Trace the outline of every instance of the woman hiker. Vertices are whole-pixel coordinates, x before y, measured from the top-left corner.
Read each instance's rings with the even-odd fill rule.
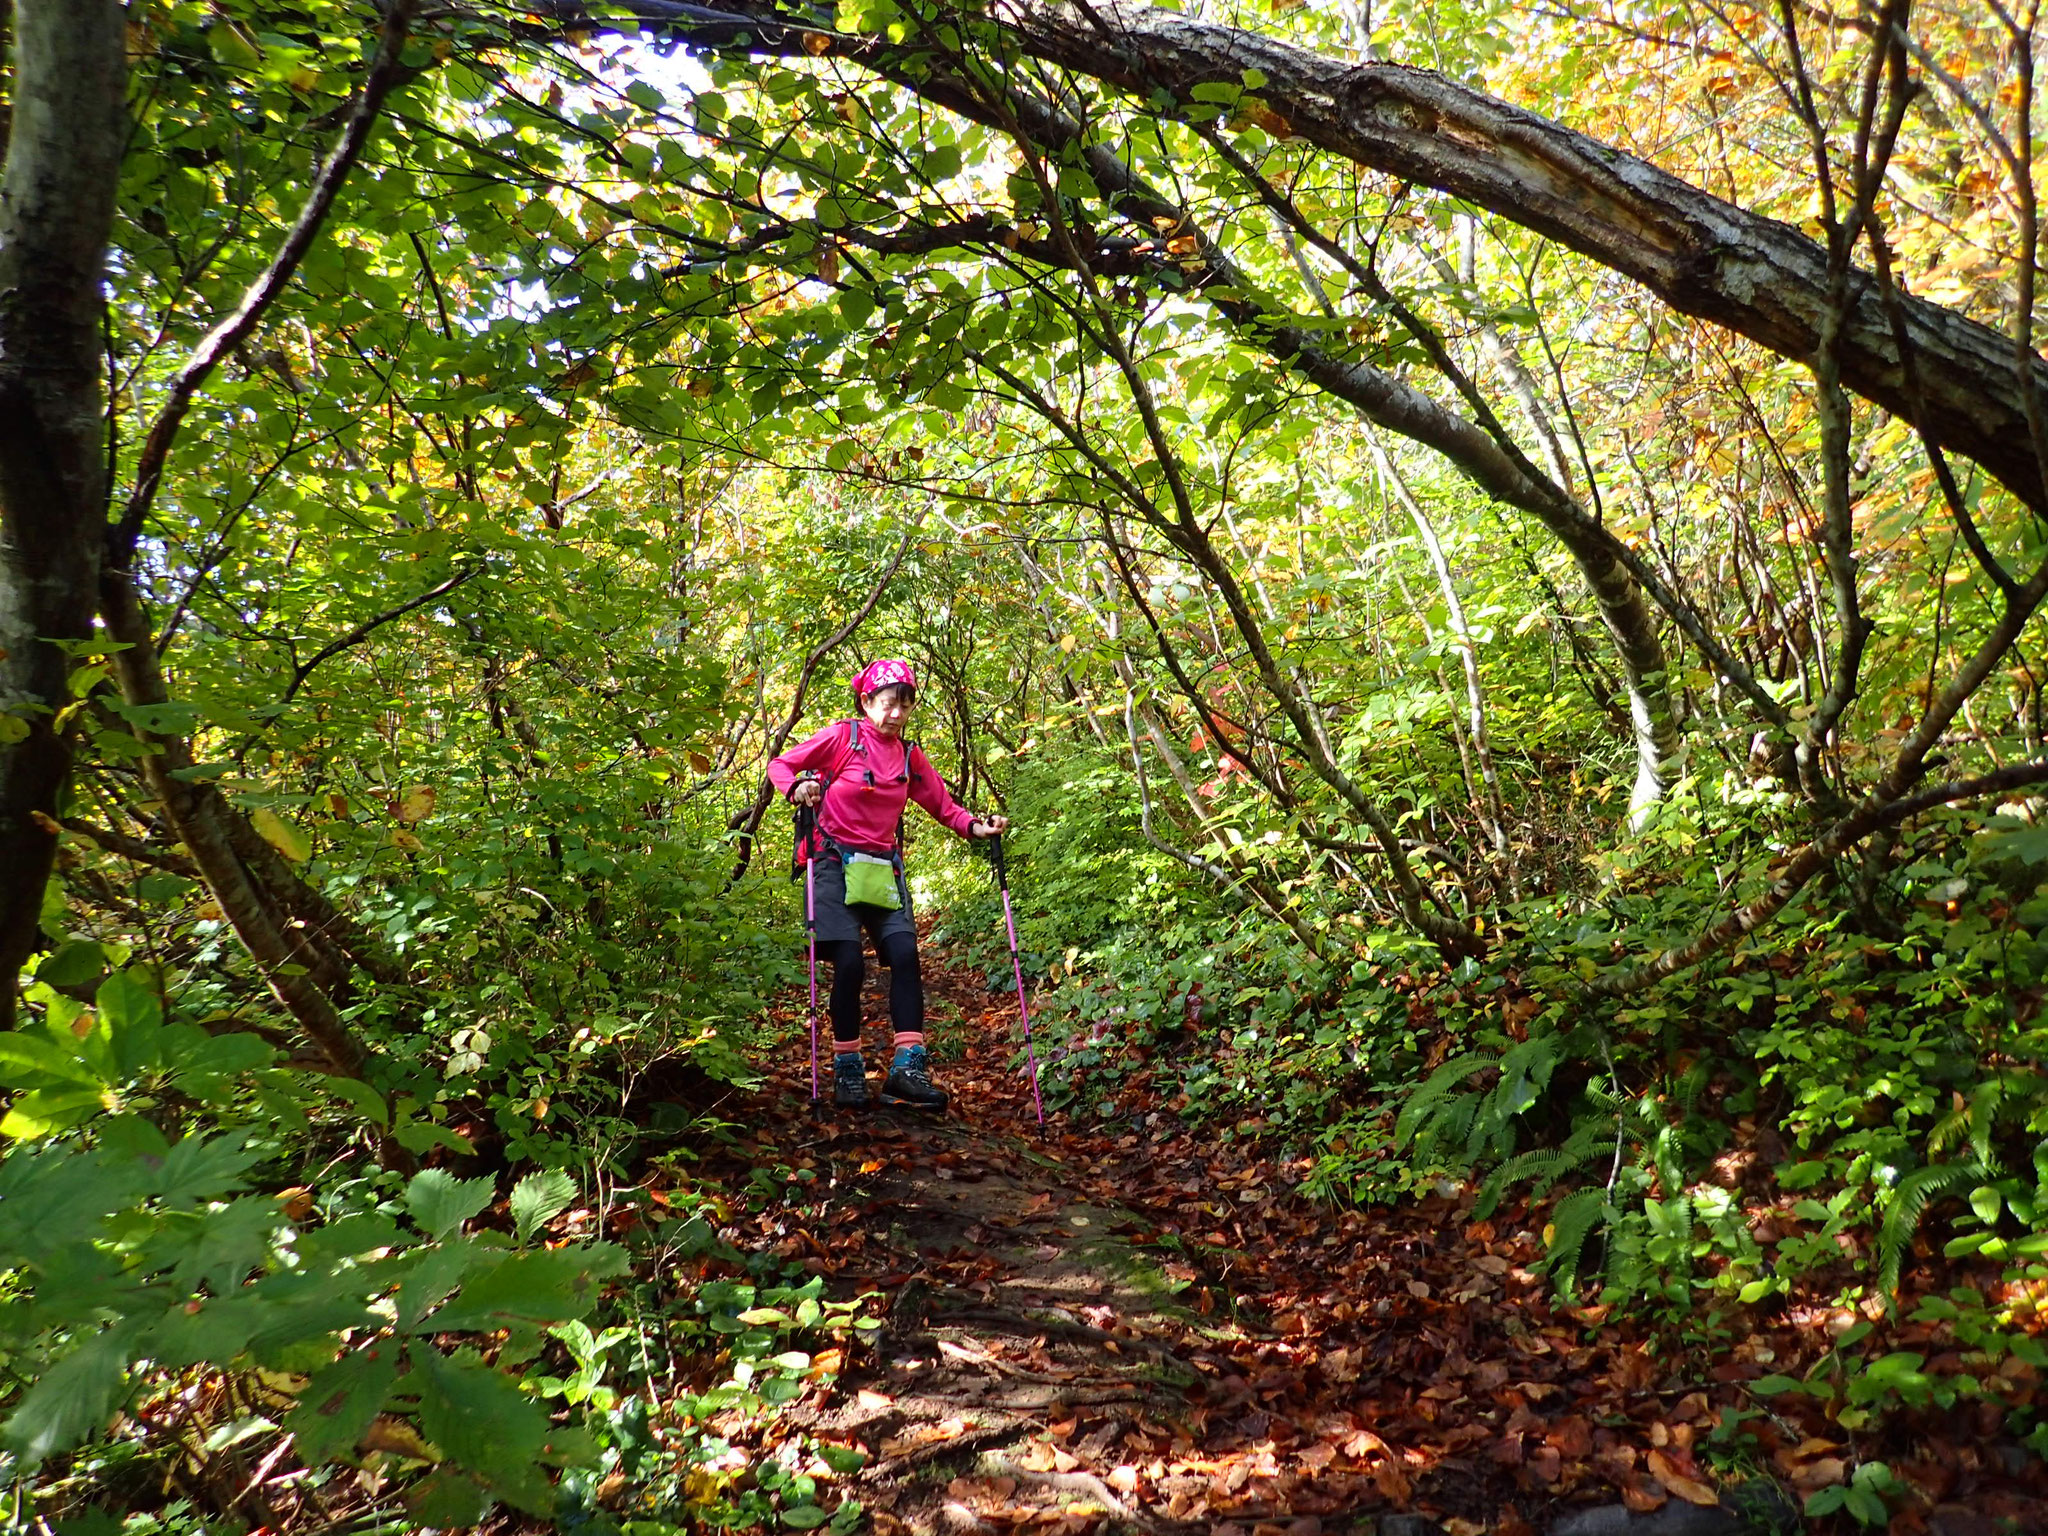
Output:
[[[915,673],[909,661],[885,658],[867,666],[852,683],[859,714],[829,726],[770,762],[767,772],[772,786],[797,806],[819,807],[811,848],[799,852],[815,858],[814,911],[817,954],[833,965],[829,1004],[834,1038],[833,1100],[837,1106],[864,1110],[870,1103],[865,1059],[861,1053],[864,929],[891,973],[890,1006],[895,1048],[881,1101],[943,1110],[948,1097],[931,1083],[924,1037],[924,1001],[909,893],[903,874],[900,828],[907,798],[963,838],[994,838],[1010,825],[1004,816],[978,819],[956,802],[920,748],[904,738],[904,727],[917,695]]]

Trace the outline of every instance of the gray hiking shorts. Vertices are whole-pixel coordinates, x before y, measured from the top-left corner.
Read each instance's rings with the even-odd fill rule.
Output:
[[[827,854],[814,861],[816,937],[821,942],[861,939],[863,929],[877,947],[892,934],[902,933],[916,939],[909,889],[900,867],[896,875],[901,906],[893,910],[866,905],[850,906],[845,899],[844,869],[836,856]]]

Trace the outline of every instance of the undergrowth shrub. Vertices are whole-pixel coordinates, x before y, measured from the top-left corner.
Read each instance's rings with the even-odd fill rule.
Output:
[[[1612,861],[1605,882],[1584,898],[1523,901],[1486,960],[1449,967],[1409,938],[1320,919],[1344,959],[1316,964],[1271,941],[1271,925],[1222,915],[1119,930],[1049,962],[1037,1014],[1053,1043],[1050,1091],[1077,1112],[1106,1110],[1130,1083],[1149,1084],[1188,1119],[1252,1129],[1314,1157],[1302,1189],[1313,1197],[1364,1203],[1463,1186],[1478,1220],[1508,1208],[1534,1213],[1546,1237],[1545,1269],[1563,1299],[1632,1310],[1699,1344],[1728,1339],[1747,1309],[1771,1309],[1801,1297],[1919,1312],[1905,1279],[1912,1263],[1994,1264],[2020,1290],[2048,1283],[2048,1088],[2040,1005],[2048,990],[2048,833],[2023,822],[1948,813],[1899,843],[1864,909],[1844,884],[1818,890],[1776,926],[1704,965],[1624,999],[1603,1000],[1581,987],[1617,957],[1681,939],[1728,867],[1758,867],[1781,806],[1751,795],[1750,818],[1705,839],[1674,816]],[[1921,1365],[1845,1351],[1829,1412],[1846,1424],[1952,1401],[1969,1371],[1923,1389]],[[2025,1359],[2029,1313],[1987,1305],[1970,1325],[2004,1355]]]

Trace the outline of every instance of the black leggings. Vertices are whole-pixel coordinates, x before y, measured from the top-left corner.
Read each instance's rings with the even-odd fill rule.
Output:
[[[834,966],[830,992],[830,1010],[834,1039],[843,1042],[860,1040],[862,1029],[862,992],[865,976],[864,947],[859,939],[818,941],[817,955]],[[894,1032],[923,1034],[924,1004],[916,942],[912,934],[897,932],[887,935],[878,942],[879,958],[891,971],[890,1012]]]

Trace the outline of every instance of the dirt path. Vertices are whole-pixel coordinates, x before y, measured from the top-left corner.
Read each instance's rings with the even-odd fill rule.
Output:
[[[784,1424],[865,1449],[869,1463],[840,1485],[869,1509],[875,1532],[1212,1532],[1216,1536],[1710,1536],[1796,1526],[1785,1496],[1757,1468],[1792,1477],[1815,1450],[1795,1425],[1773,1426],[1742,1387],[1771,1357],[1763,1338],[1712,1369],[1606,1325],[1598,1311],[1559,1312],[1538,1273],[1539,1235],[1509,1218],[1472,1221],[1469,1196],[1365,1213],[1309,1205],[1290,1191],[1301,1170],[1274,1165],[1253,1141],[1195,1140],[1141,1088],[1099,1134],[1054,1118],[1042,1137],[1033,1126],[1029,1082],[1011,1069],[1015,1006],[939,959],[930,976],[936,1078],[955,1096],[950,1115],[809,1113],[807,1062],[795,1051],[744,1114],[752,1133],[727,1154],[742,1166],[789,1168],[791,1197],[731,1233],[822,1273],[838,1295],[885,1295],[888,1323],[871,1345],[852,1351],[835,1387],[787,1410]],[[1930,1443],[1965,1493],[1975,1449]],[[1920,1530],[1964,1536],[1940,1511]]]

